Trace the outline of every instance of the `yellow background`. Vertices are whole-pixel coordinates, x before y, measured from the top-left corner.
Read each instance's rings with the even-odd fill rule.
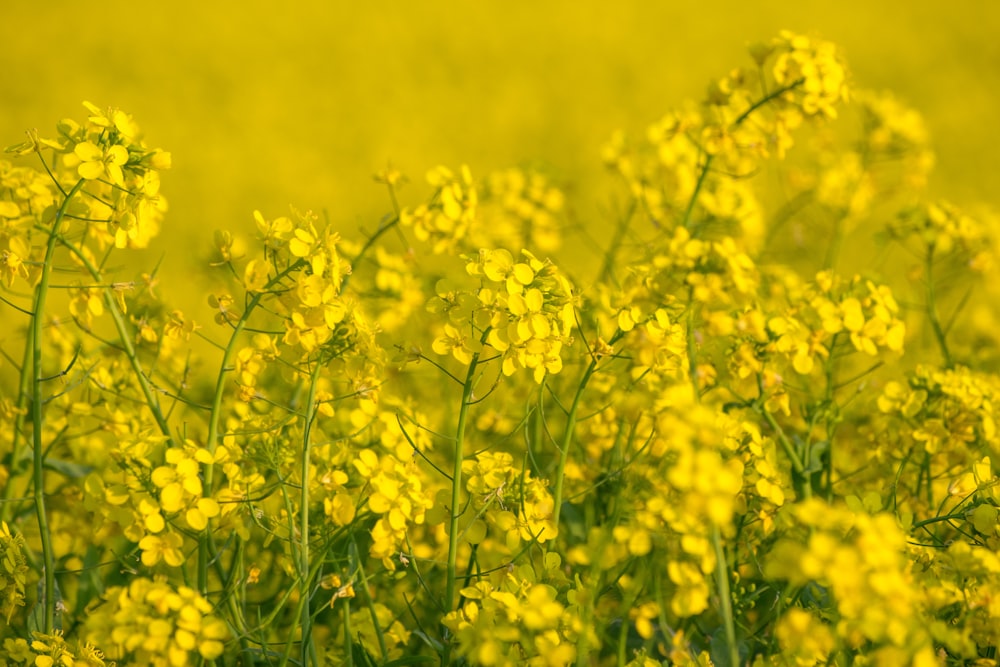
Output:
[[[840,44],[859,86],[891,89],[924,113],[939,157],[931,192],[964,203],[1000,203],[995,174],[1000,101],[1000,2],[990,1],[690,2],[387,2],[220,2],[187,0],[74,2],[6,1],[0,10],[4,41],[0,52],[0,144],[19,143],[27,126],[49,133],[60,117],[83,118],[82,100],[129,110],[144,129],[149,143],[173,152],[174,168],[163,177],[171,208],[156,254],[167,248],[166,276],[178,281],[205,261],[214,228],[250,231],[255,207],[270,217],[286,213],[288,204],[327,212],[347,236],[376,225],[389,202],[370,174],[390,161],[412,178],[403,202],[424,198],[423,173],[435,164],[469,164],[474,174],[526,162],[543,165],[566,183],[577,215],[588,224],[601,225],[600,146],[617,127],[636,132],[687,98],[700,98],[709,79],[748,62],[744,46],[787,29],[818,35]]]

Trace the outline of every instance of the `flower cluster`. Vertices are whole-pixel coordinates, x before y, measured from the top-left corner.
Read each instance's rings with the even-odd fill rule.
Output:
[[[8,624],[16,608],[25,604],[25,592],[28,570],[27,562],[24,552],[25,544],[22,536],[12,534],[6,522],[1,522],[0,527],[0,566],[2,570],[0,574],[0,610]]]
[[[391,563],[391,556],[399,552],[404,545],[408,528],[423,523],[426,510],[431,506],[431,501],[423,487],[420,478],[411,472],[412,467],[390,455],[380,457],[370,450],[362,450],[354,461],[354,465],[370,490],[367,500],[367,508],[380,517],[371,530],[372,543],[369,552],[371,556]],[[327,509],[338,523],[347,517],[336,515],[337,511],[345,511],[343,503],[335,496]]]
[[[801,657],[821,661],[829,658],[838,640],[849,646],[871,645],[873,659],[884,664],[896,663],[935,664],[932,636],[928,629],[930,624],[922,616],[924,605],[907,566],[906,537],[894,517],[888,514],[869,514],[812,500],[801,503],[782,513],[781,520],[793,522],[794,527],[776,544],[764,567],[767,576],[788,581],[793,586],[817,586],[832,597],[834,615],[827,627],[807,610],[795,610],[792,617],[783,621],[785,639],[791,652],[799,654],[808,651],[811,655]],[[791,628],[816,626],[812,642],[806,642],[788,633]],[[796,530],[806,531],[802,536],[796,536]]]
[[[75,642],[69,645],[61,632],[56,631],[50,634],[38,632],[33,632],[31,641],[23,639],[5,639],[3,645],[3,654],[0,658],[0,665],[14,667],[20,665],[39,667],[69,666],[78,667],[113,667],[116,663],[106,662],[104,653],[89,642]]]
[[[656,226],[668,228],[676,226],[721,227],[733,236],[743,236],[753,243],[759,242],[764,230],[760,204],[747,178],[732,178],[752,174],[759,160],[773,155],[782,159],[793,144],[792,133],[808,118],[836,118],[838,106],[848,99],[846,69],[832,43],[786,32],[769,42],[753,45],[749,51],[756,67],[735,69],[711,85],[701,108],[690,107],[670,112],[647,130],[646,143],[631,148],[622,134],[615,135],[604,150],[604,161],[624,178],[637,205]],[[711,169],[713,162],[720,162],[718,169]]]
[[[578,631],[567,623],[564,604],[557,600],[557,591],[553,586],[519,578],[516,574],[508,574],[498,588],[485,581],[461,590],[461,594],[466,601],[462,608],[445,617],[444,623],[456,636],[459,653],[480,665],[510,666],[523,664],[543,666],[558,666],[572,663],[577,655],[573,640]]]
[[[86,621],[85,632],[87,637],[104,647],[109,658],[126,659],[156,667],[182,667],[198,657],[211,661],[222,655],[229,632],[224,621],[212,614],[213,606],[196,591],[185,586],[174,587],[164,581],[136,578],[126,587],[110,587],[104,594],[105,603],[96,607]]]
[[[405,227],[412,227],[414,234],[418,240],[429,242],[435,253],[451,252],[469,233],[469,229],[475,219],[479,197],[469,169],[464,165],[457,176],[448,167],[440,166],[428,172],[426,180],[435,190],[429,201],[414,208],[404,209],[400,214],[400,223]]]
[[[511,168],[488,174],[479,208],[480,223],[473,227],[471,235],[474,243],[480,247],[531,247],[545,253],[556,252],[561,245],[562,235],[560,219],[565,203],[564,193],[552,184],[545,174],[534,170]]]
[[[572,341],[570,335],[574,326],[574,293],[570,283],[551,262],[540,260],[527,250],[522,250],[518,261],[505,249],[481,249],[478,255],[467,258],[466,270],[471,275],[481,277],[481,285],[473,294],[450,292],[441,293],[431,302],[430,308],[447,312],[451,321],[445,324],[443,334],[434,340],[433,349],[437,354],[454,356],[459,362],[469,364],[474,348],[486,343],[501,355],[501,368],[504,375],[509,376],[523,369],[530,370],[537,383],[541,383],[547,374],[557,374],[562,368],[562,350],[564,345]],[[480,340],[471,339],[464,332],[470,325],[481,331]]]
[[[466,487],[471,499],[471,506],[489,529],[489,539],[495,540],[497,556],[513,555],[524,543],[536,542],[542,545],[556,536],[556,528],[552,521],[553,513],[553,499],[544,481],[533,478],[530,470],[520,469],[514,465],[513,457],[509,454],[484,452],[476,456],[475,460],[463,461],[463,472],[466,477]]]
[[[106,221],[106,234],[101,240],[119,248],[132,247],[143,248],[158,232],[167,204],[159,193],[160,185],[159,172],[171,166],[171,155],[159,149],[149,148],[142,139],[142,134],[132,117],[119,109],[111,108],[103,110],[88,102],[83,104],[90,114],[83,125],[67,118],[59,123],[57,139],[44,139],[30,132],[28,141],[7,150],[19,156],[50,149],[58,155],[67,179],[76,176],[90,197],[74,200],[73,215],[76,219]],[[26,201],[9,203],[28,204],[36,195]],[[24,214],[32,210],[24,206]]]
[[[937,255],[944,258],[954,258],[961,264],[977,272],[984,272],[993,265],[995,252],[993,241],[986,225],[947,201],[938,201],[924,205],[916,211],[906,211],[888,227],[890,234],[904,242],[912,242],[930,256]]]
[[[838,336],[846,338],[855,349],[873,357],[877,355],[880,347],[893,352],[901,352],[905,336],[905,325],[898,317],[899,309],[888,287],[855,278],[845,289],[834,276],[822,272],[802,297],[804,308],[785,317],[774,317],[767,322],[767,329],[773,340],[772,349],[790,359],[794,371],[807,376],[817,367],[816,363],[829,358]]]
[[[753,58],[762,66],[771,61],[771,74],[779,86],[790,88],[782,96],[783,100],[801,110],[805,116],[821,115],[833,118],[837,116],[836,105],[847,100],[848,94],[845,67],[832,43],[784,31],[769,43],[755,45],[752,51]]]

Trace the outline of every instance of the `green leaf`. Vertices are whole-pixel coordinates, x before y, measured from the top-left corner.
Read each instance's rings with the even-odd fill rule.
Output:
[[[362,644],[356,642],[352,642],[352,652],[354,664],[366,667],[377,667],[377,664]]]
[[[977,507],[968,515],[974,527],[981,535],[992,536],[997,529],[998,512],[997,508],[987,504],[982,504]]]
[[[58,459],[46,458],[43,464],[46,468],[53,470],[71,479],[81,479],[85,477],[93,471],[93,467]]]
[[[709,648],[709,652],[713,663],[716,667],[739,667],[731,664],[729,644],[726,639],[724,630],[720,628],[712,637]],[[744,642],[738,640],[737,645],[737,651],[741,662],[746,654],[746,647]]]
[[[44,597],[44,584],[40,582],[39,587],[40,589],[38,598],[39,602],[34,605],[27,619],[27,628],[29,636],[37,632],[44,632],[44,621],[45,613],[43,601]]]
[[[829,448],[829,443],[825,441],[819,441],[811,444],[809,460],[805,462],[805,468],[802,473],[807,475],[821,472],[825,469],[824,456],[827,452]]]
[[[33,607],[27,619],[27,626],[29,635],[34,632],[45,632],[45,586],[44,577],[38,582],[37,593],[38,602]],[[55,611],[53,623],[53,630],[63,631],[62,615],[61,611],[63,600],[59,589],[58,582],[56,582],[54,591],[55,595]]]
[[[427,645],[438,653],[442,653],[444,649],[444,644],[438,640],[431,637],[424,632],[419,630],[412,631],[412,633],[422,640]]]

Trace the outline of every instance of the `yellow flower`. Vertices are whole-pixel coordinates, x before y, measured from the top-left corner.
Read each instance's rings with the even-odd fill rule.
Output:
[[[177,533],[169,532],[162,535],[147,535],[139,541],[139,546],[142,551],[142,563],[148,567],[153,567],[162,559],[172,567],[179,567],[185,563],[185,556],[181,548],[183,541],[182,537]]]
[[[13,236],[7,241],[8,248],[0,254],[0,277],[9,289],[13,286],[14,280],[18,277],[27,279],[28,273],[25,261],[30,259],[31,248],[22,236]]]
[[[435,353],[443,356],[451,354],[457,360],[464,365],[468,365],[472,360],[472,351],[467,342],[467,338],[455,327],[449,323],[444,325],[444,329],[443,334],[435,339],[432,344],[432,348]]]
[[[76,145],[73,152],[81,162],[78,167],[79,176],[88,180],[100,179],[106,175],[113,184],[124,187],[124,178],[122,167],[128,162],[129,156],[128,150],[123,146],[116,144],[102,148],[92,142],[88,141]]]
[[[691,563],[671,561],[667,565],[668,576],[676,587],[671,600],[671,610],[677,615],[683,617],[695,616],[708,608],[708,600],[709,590],[707,581],[701,570]]]

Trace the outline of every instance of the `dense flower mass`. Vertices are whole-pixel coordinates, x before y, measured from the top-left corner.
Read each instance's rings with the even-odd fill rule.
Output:
[[[404,199],[404,176],[390,167],[375,177],[388,192],[391,211],[360,237],[334,216],[305,211],[247,216],[252,238],[224,229],[206,241],[205,317],[169,307],[154,271],[121,276],[119,252],[150,246],[167,211],[158,183],[171,155],[147,145],[131,115],[87,103],[85,121],[61,120],[52,139],[33,131],[0,162],[0,311],[5,319],[0,423],[0,666],[252,664],[633,665],[995,665],[1000,641],[1000,341],[990,305],[965,309],[997,281],[995,217],[925,196],[933,157],[920,115],[887,93],[856,90],[837,47],[815,37],[787,33],[751,46],[748,63],[711,82],[704,100],[668,111],[637,139],[616,132],[602,152],[625,205],[606,215],[610,236],[596,263],[575,252],[596,239],[580,231],[565,183],[543,170],[511,167],[477,178],[469,168],[436,167],[427,174],[428,195]],[[860,135],[843,142],[845,116]]]

